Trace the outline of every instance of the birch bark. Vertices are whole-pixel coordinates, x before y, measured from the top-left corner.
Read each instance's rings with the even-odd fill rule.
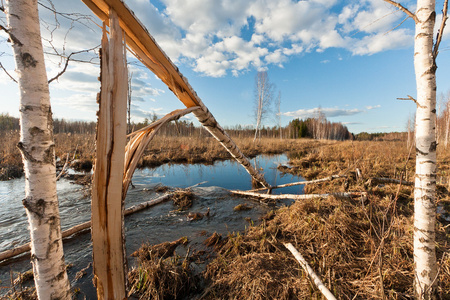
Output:
[[[23,202],[28,218],[31,238],[31,257],[37,294],[39,299],[71,299],[70,286],[65,267],[61,235],[59,210],[56,189],[56,176],[52,117],[50,98],[41,40],[37,0],[8,0],[6,4],[6,11],[8,30],[13,49],[20,92],[20,114],[21,136],[18,146],[21,151],[25,170],[25,198]]]
[[[415,283],[415,289],[416,299],[434,299],[437,272],[435,246],[435,231],[436,209],[435,201],[436,195],[436,142],[435,137],[436,115],[436,80],[435,76],[436,70],[435,58],[433,54],[433,33],[435,21],[435,0],[418,0],[417,3],[414,54],[414,64],[416,77],[417,95],[417,104],[415,129],[416,137],[416,168],[414,198],[415,198],[414,237]]]

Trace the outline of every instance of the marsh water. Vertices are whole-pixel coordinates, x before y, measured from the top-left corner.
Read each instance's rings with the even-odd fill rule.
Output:
[[[137,169],[132,180],[134,187],[129,189],[125,202],[126,207],[145,202],[162,194],[155,192],[156,185],[163,185],[175,188],[185,188],[201,183],[201,185],[192,188],[195,196],[193,206],[188,211],[178,212],[170,200],[161,204],[126,217],[125,222],[127,255],[131,268],[135,261],[128,256],[144,243],[156,244],[186,236],[190,242],[188,246],[202,248],[204,240],[215,232],[225,235],[231,232],[242,231],[252,222],[258,222],[259,218],[272,208],[245,198],[235,196],[229,193],[228,189],[237,189],[244,190],[251,189],[251,180],[249,174],[237,162],[231,161],[218,161],[212,165],[190,164],[192,165],[170,164],[150,169]],[[0,252],[23,244],[29,241],[29,236],[25,211],[22,205],[24,194],[24,178],[0,183]],[[80,290],[79,298],[94,299],[96,294],[95,289],[92,284],[92,267],[87,268],[85,277],[75,280],[76,273],[87,267],[92,260],[91,253],[92,249],[89,231],[74,236],[64,241],[64,247],[66,263],[73,266],[67,270],[72,286]],[[90,220],[90,192],[87,188],[63,179],[58,182],[57,189],[60,207],[62,230]],[[289,174],[283,176],[276,170],[277,164],[286,164],[288,160],[284,154],[274,156],[258,156],[254,161],[258,167],[263,169],[267,181],[273,185],[299,181],[303,179]],[[29,254],[23,256],[0,263],[0,295],[5,294],[10,286],[10,274],[30,270]],[[189,212],[206,212],[209,207],[211,216],[191,222],[187,216]],[[277,192],[297,194],[303,192],[301,185],[273,191]],[[234,206],[245,203],[253,209],[244,211],[233,211]],[[289,205],[289,199],[278,205]]]

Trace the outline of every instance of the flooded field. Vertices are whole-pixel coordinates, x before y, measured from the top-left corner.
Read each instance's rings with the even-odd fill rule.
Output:
[[[211,165],[183,165],[179,164],[165,165],[152,169],[138,169],[133,178],[134,188],[130,188],[126,200],[126,207],[141,203],[161,195],[153,190],[158,185],[164,185],[175,188],[185,188],[199,183],[203,184],[192,189],[195,195],[193,207],[186,211],[178,212],[170,201],[126,217],[125,221],[127,254],[128,256],[144,243],[155,244],[187,236],[190,241],[189,247],[201,248],[205,239],[215,232],[223,234],[243,230],[251,222],[255,222],[271,208],[250,200],[231,195],[227,189],[251,189],[251,178],[240,165],[233,161],[221,161]],[[26,217],[21,201],[24,197],[24,178],[0,183],[0,251],[7,250],[29,241],[29,236]],[[80,297],[95,298],[95,290],[92,284],[92,267],[87,269],[87,275],[76,281],[75,274],[92,262],[90,233],[83,233],[75,236],[64,242],[66,263],[72,265],[68,272],[73,286],[81,291]],[[76,185],[63,178],[58,184],[58,191],[62,228],[64,230],[90,219],[90,191],[85,187]],[[288,161],[287,157],[283,155],[260,156],[255,159],[256,164],[263,169],[267,180],[273,185],[297,181],[303,179],[290,175],[281,176],[275,167]],[[10,272],[23,272],[31,268],[28,255],[20,257],[0,264],[0,278],[1,294],[5,294],[10,284]],[[189,212],[205,212],[210,208],[210,217],[190,222],[187,216]],[[303,188],[298,186],[277,190],[275,192],[292,193],[301,193]],[[246,211],[233,211],[234,206],[243,203],[253,208]],[[181,254],[187,248],[180,247]],[[129,256],[131,267],[134,262]],[[290,204],[289,200],[283,204]]]

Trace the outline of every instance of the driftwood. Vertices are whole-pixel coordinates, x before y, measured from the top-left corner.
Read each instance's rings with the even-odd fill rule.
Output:
[[[235,194],[248,196],[265,199],[270,199],[274,200],[285,199],[302,200],[318,198],[326,198],[330,196],[334,196],[338,198],[350,198],[359,196],[367,194],[364,192],[353,192],[339,193],[317,194],[304,194],[300,195],[292,194],[279,194],[281,195],[264,194],[248,191],[230,190],[231,193]]]
[[[308,181],[303,181],[285,184],[269,187],[271,189],[275,189],[287,187],[300,185],[304,185],[318,183],[323,182],[330,181],[334,179],[339,178],[345,177],[347,176],[337,175],[333,175],[325,178]],[[249,190],[249,192],[253,192],[267,190],[268,188],[264,187],[266,188],[261,188]]]
[[[307,273],[313,281],[314,283],[326,299],[331,300],[337,300],[334,296],[323,283],[316,273],[314,272],[307,262],[303,257],[295,248],[291,243],[284,244],[284,246],[291,252],[302,267]]]
[[[171,194],[167,194],[151,200],[131,207],[124,211],[124,215],[126,216],[163,202],[170,198]],[[7,250],[0,253],[0,261],[22,254],[31,250],[30,242],[26,244],[22,245],[13,249]],[[88,221],[81,224],[72,227],[62,232],[62,239],[72,236],[74,234],[90,228],[91,226],[91,221]]]

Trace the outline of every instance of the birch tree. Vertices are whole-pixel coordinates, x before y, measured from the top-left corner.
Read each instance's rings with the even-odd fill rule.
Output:
[[[273,95],[274,85],[270,83],[268,75],[266,71],[261,71],[256,74],[255,89],[255,130],[254,143],[258,136],[258,132],[260,133],[261,128],[263,120],[266,118],[270,108],[273,99]]]
[[[279,131],[280,139],[280,140],[282,139],[282,135],[281,118],[281,92],[279,92],[276,101],[276,111],[277,109],[276,118]]]
[[[399,3],[389,0],[384,0],[403,11],[415,21],[414,64],[416,77],[417,99],[410,98],[417,104],[415,125],[416,159],[416,167],[414,197],[414,248],[415,278],[414,289],[416,299],[436,299],[437,268],[435,247],[436,197],[436,140],[435,136],[436,116],[436,61],[439,45],[447,17],[447,0],[444,1],[443,18],[435,44],[433,38],[436,14],[435,9],[435,0],[417,0],[417,7],[415,15]]]
[[[25,177],[25,198],[23,202],[28,218],[31,238],[31,260],[33,267],[35,285],[39,299],[71,299],[70,284],[66,273],[61,235],[59,210],[56,189],[56,176],[52,118],[48,83],[41,40],[37,0],[6,0],[6,6],[7,28],[3,28],[8,34],[12,44],[20,93],[20,118],[21,136],[18,146],[21,152],[24,165]]]

